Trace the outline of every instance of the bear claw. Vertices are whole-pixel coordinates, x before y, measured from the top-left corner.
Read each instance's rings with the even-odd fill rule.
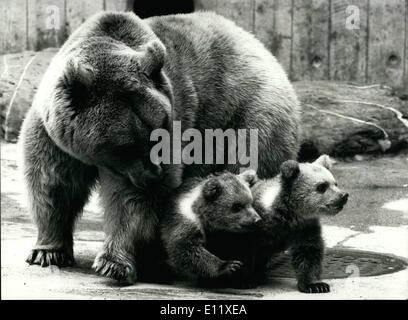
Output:
[[[244,264],[240,261],[226,261],[222,266],[220,272],[221,275],[226,275],[234,273],[240,269],[243,265]]]
[[[117,261],[114,261],[105,255],[96,258],[94,263],[92,267],[96,273],[109,278],[114,279],[121,282],[130,283],[130,284],[136,282],[136,272],[135,268],[130,265],[126,263],[122,263]]]
[[[39,249],[33,249],[30,253],[26,260],[27,263],[31,265],[39,265],[42,267],[47,267],[53,265],[60,267],[67,267],[74,266],[75,262],[73,256],[63,251],[51,251]]]
[[[330,292],[330,285],[326,283],[322,282],[317,282],[319,283],[314,283],[308,284],[303,286],[299,285],[299,291],[305,293],[326,293]]]

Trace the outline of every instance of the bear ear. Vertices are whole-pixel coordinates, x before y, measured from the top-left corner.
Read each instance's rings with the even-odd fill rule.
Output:
[[[66,68],[64,72],[64,80],[67,84],[71,84],[74,82],[81,82],[83,85],[88,86],[92,84],[94,77],[94,71],[91,65],[88,64],[76,59],[72,59],[67,62]]]
[[[62,77],[60,83],[66,93],[70,96],[71,100],[80,100],[84,98],[88,95],[88,90],[94,79],[94,72],[93,68],[89,65],[80,61],[75,59],[70,59],[67,63]]]
[[[204,184],[203,191],[203,195],[205,199],[210,200],[215,200],[220,195],[222,191],[222,187],[220,182],[218,179],[212,178],[211,178]]]
[[[243,178],[249,185],[251,187],[259,180],[257,175],[256,171],[252,169],[247,169],[249,170],[246,170],[240,174],[239,173],[239,177]]]
[[[287,160],[289,161],[285,161],[281,166],[281,170],[282,178],[286,180],[291,181],[295,180],[299,174],[300,170],[299,165],[299,163],[293,160]]]
[[[162,43],[157,41],[151,41],[146,44],[141,46],[136,52],[136,54],[132,57],[132,61],[139,64],[142,72],[149,77],[153,76],[160,71],[163,66],[166,53],[166,49]]]
[[[313,162],[315,164],[320,165],[324,167],[330,171],[332,168],[333,161],[332,160],[328,155],[323,155],[318,158],[318,159]]]

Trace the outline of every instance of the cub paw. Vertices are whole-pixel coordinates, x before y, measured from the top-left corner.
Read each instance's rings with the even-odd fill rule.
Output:
[[[219,272],[220,275],[229,275],[234,273],[241,269],[241,268],[243,265],[244,264],[240,261],[225,261],[221,266]]]
[[[120,261],[107,254],[102,254],[97,256],[92,267],[95,271],[97,273],[103,276],[114,279],[118,281],[131,284],[136,282],[137,274],[135,268],[129,263]]]
[[[41,249],[33,249],[30,253],[26,260],[27,263],[31,265],[40,265],[41,267],[45,267],[53,265],[60,267],[67,267],[74,266],[75,264],[74,258],[72,254],[65,252],[67,251],[61,250],[53,251]]]
[[[305,285],[298,285],[298,288],[300,292],[307,293],[326,293],[330,292],[330,285],[326,283],[322,282],[317,282],[319,283],[313,283]]]

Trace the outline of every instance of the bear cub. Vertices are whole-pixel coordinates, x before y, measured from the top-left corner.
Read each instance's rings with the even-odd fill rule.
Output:
[[[321,293],[330,291],[329,285],[320,281],[324,251],[324,246],[319,219],[320,215],[335,215],[342,210],[348,199],[348,194],[338,188],[336,181],[331,172],[331,160],[327,155],[323,155],[312,163],[301,163],[291,160],[284,162],[281,166],[281,172],[277,177],[267,180],[259,180],[251,189],[254,200],[254,207],[262,219],[257,235],[259,245],[255,253],[256,263],[252,274],[259,277],[258,281],[264,280],[267,265],[273,255],[280,253],[287,249],[291,251],[292,264],[296,273],[299,291],[307,293]]]
[[[198,279],[213,279],[234,274],[242,267],[243,263],[237,260],[224,260],[215,255],[208,250],[207,241],[212,234],[221,232],[236,233],[244,233],[252,229],[260,222],[261,218],[252,206],[253,200],[250,188],[256,178],[256,172],[249,170],[242,174],[238,175],[227,172],[216,175],[211,175],[205,178],[192,178],[183,183],[175,192],[170,201],[170,209],[161,223],[162,238],[170,264],[178,274],[192,277]]]

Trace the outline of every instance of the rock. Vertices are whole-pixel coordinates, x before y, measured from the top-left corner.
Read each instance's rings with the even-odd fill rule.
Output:
[[[390,88],[385,86],[375,85],[359,87],[351,84],[322,81],[303,81],[293,83],[302,105],[302,120],[303,140],[301,154],[301,158],[309,159],[323,153],[339,157],[345,157],[357,155],[392,152],[408,148],[408,101],[399,97],[400,95]]]
[[[1,76],[0,81],[0,98],[1,120],[1,134],[7,141],[16,142],[20,128],[25,115],[31,104],[35,92],[48,65],[58,49],[54,48],[50,48],[39,52],[27,51],[25,52],[0,56],[0,72]]]

